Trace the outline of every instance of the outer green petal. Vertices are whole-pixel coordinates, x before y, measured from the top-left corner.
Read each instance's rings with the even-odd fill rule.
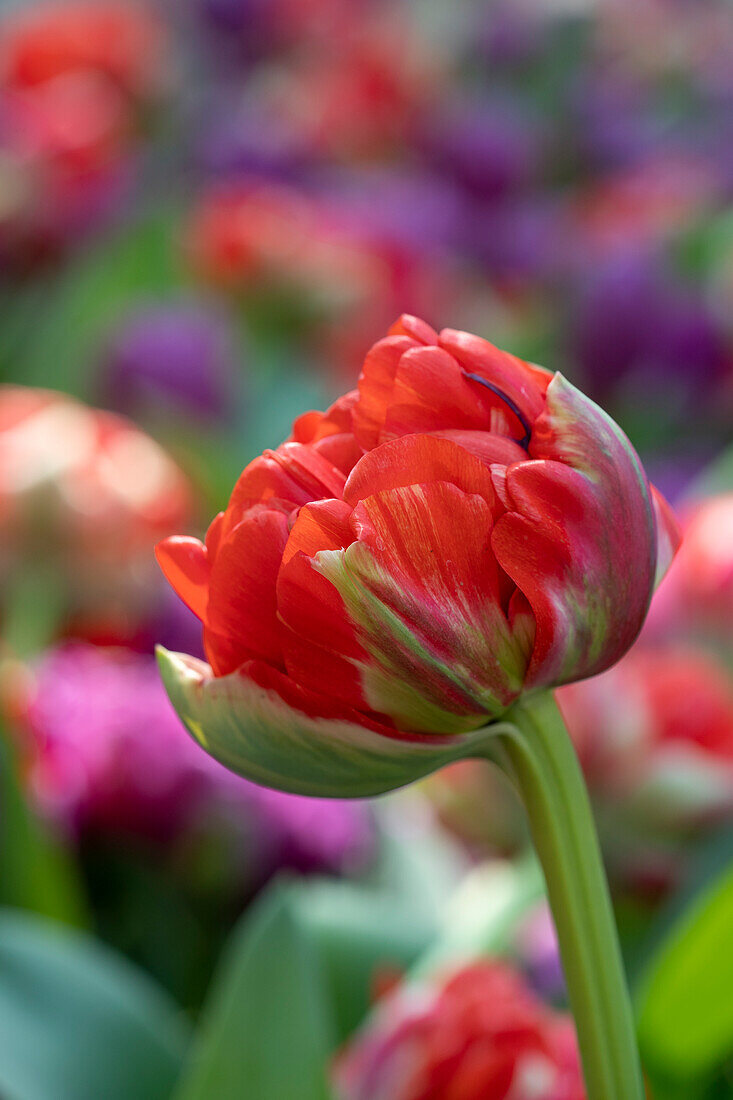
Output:
[[[474,754],[499,727],[492,726],[461,736],[386,735],[346,719],[312,717],[290,706],[276,691],[263,688],[240,670],[225,677],[213,677],[207,664],[186,655],[173,653],[158,647],[158,660],[162,678],[171,702],[191,735],[206,751],[230,769],[259,784],[294,793],[324,797],[369,797],[406,785],[455,760]]]

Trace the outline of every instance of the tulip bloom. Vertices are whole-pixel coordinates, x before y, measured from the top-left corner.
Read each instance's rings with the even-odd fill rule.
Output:
[[[378,1009],[373,1020],[359,1033],[336,1062],[333,1074],[337,1100],[449,1100],[585,1100],[576,1040],[570,1019],[545,1007],[506,963],[483,959],[424,987],[397,989]]]
[[[224,764],[266,785],[309,794],[360,796],[391,790],[460,757],[485,756],[500,764],[520,790],[545,873],[576,1018],[590,1100],[640,1100],[643,1087],[611,908],[581,772],[554,702],[544,689],[593,675],[609,667],[628,649],[642,626],[656,578],[665,570],[677,543],[676,527],[666,505],[649,485],[637,455],[614,422],[568,382],[464,332],[434,330],[415,317],[403,316],[366,357],[358,388],[324,413],[309,412],[296,421],[291,440],[250,463],[239,478],[226,511],[215,518],[204,541],[172,538],[158,546],[158,559],[171,584],[204,624],[204,646],[210,664],[161,652],[161,670],[172,701],[192,735]]]
[[[242,473],[225,512],[215,518],[203,543],[184,536],[159,544],[158,560],[176,591],[202,621],[208,666],[180,656],[163,655],[163,674],[174,703],[194,736],[226,764],[261,782],[304,793],[368,795],[399,785],[471,751],[480,728],[501,718],[521,694],[593,675],[615,662],[633,642],[644,620],[656,577],[670,559],[677,535],[667,507],[647,481],[638,458],[618,426],[564,378],[522,361],[475,336],[447,329],[439,335],[422,321],[404,315],[367,355],[358,389],[338,400],[325,414],[310,412],[296,420],[291,440],[255,460]]]

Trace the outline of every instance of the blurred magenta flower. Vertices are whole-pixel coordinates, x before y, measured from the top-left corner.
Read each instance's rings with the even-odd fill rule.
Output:
[[[34,665],[31,692],[23,717],[29,761],[27,779],[34,800],[47,817],[76,834],[129,834],[168,844],[200,830],[214,830],[229,838],[234,861],[251,862],[247,870],[257,878],[283,865],[306,871],[356,869],[372,851],[373,836],[368,808],[360,804],[315,801],[265,790],[233,775],[204,754],[185,733],[165,694],[152,657],[75,643],[49,651]]]
[[[236,770],[263,782],[308,794],[371,794],[404,784],[471,750],[473,732],[500,718],[522,693],[592,675],[616,661],[632,643],[643,623],[658,570],[664,571],[676,544],[676,528],[665,504],[649,486],[638,459],[619,427],[563,378],[535,367],[469,333],[445,330],[439,334],[415,317],[403,316],[367,355],[357,391],[343,395],[326,414],[307,412],[295,422],[292,440],[252,461],[239,478],[226,511],[214,519],[204,543],[188,537],[169,538],[158,546],[158,561],[175,589],[202,621],[209,666],[180,655],[161,654],[162,673],[180,715],[203,746]],[[617,562],[624,557],[628,566],[620,583]]]
[[[483,958],[456,972],[415,985],[407,985],[386,996],[374,1014],[337,1059],[332,1075],[338,1100],[473,1100],[586,1100],[572,1019],[547,1008],[507,963]]]
[[[233,335],[221,313],[195,303],[175,302],[170,304],[148,305],[135,310],[123,320],[110,340],[103,359],[99,387],[106,403],[122,412],[135,416],[166,415],[174,409],[203,422],[224,421],[231,415],[237,388],[237,376]]]

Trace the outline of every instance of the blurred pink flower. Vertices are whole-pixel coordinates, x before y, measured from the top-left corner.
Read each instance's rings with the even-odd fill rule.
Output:
[[[684,873],[691,843],[717,825],[733,821],[733,684],[727,669],[712,656],[689,642],[652,648],[640,644],[610,670],[590,680],[560,688],[557,697],[580,757],[597,813],[605,850],[616,878],[632,885],[664,890]]]
[[[644,637],[663,640],[672,634],[694,636],[720,645],[729,656],[733,656],[733,491],[693,503],[681,511],[683,539],[678,556],[653,601]]]
[[[251,861],[258,876],[285,865],[302,870],[341,870],[359,865],[371,852],[373,836],[368,809],[362,804],[323,801],[285,795],[256,786],[236,776],[204,754],[187,735],[172,708],[161,685],[154,659],[119,650],[105,650],[81,643],[50,650],[35,666],[29,697],[22,718],[28,749],[27,781],[34,800],[47,817],[76,834],[122,833],[168,844],[203,828],[228,837],[234,861]]]
[[[402,986],[384,999],[375,1014],[337,1060],[333,1075],[338,1100],[471,1100],[584,1100],[585,1094],[572,1019],[551,1011],[536,998],[517,973],[502,961],[484,959],[451,974],[417,986]]]

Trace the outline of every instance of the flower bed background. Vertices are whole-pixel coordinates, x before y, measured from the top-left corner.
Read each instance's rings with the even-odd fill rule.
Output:
[[[3,720],[0,843],[0,1092],[18,1100],[240,1097],[244,1079],[254,1100],[454,1100],[566,1100],[581,1094],[556,949],[518,804],[502,779],[481,765],[456,765],[413,790],[371,803],[318,802],[272,793],[237,779],[197,752],[172,712],[154,671],[153,646],[200,652],[199,625],[156,572],[151,549],[169,532],[200,533],[249,459],[287,436],[296,413],[322,407],[354,383],[367,349],[403,311],[477,334],[566,376],[610,410],[683,520],[687,539],[636,647],[609,673],[558,692],[591,789],[614,895],[651,1095],[658,1100],[733,1097],[733,877],[733,159],[733,8],[714,0],[386,4],[376,0],[38,0],[0,3],[0,693]],[[477,1033],[494,1044],[476,1055]]]

